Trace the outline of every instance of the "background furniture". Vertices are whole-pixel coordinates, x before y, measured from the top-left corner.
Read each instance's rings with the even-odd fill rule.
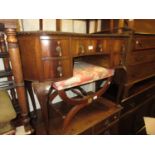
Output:
[[[119,125],[120,130],[119,134],[140,134],[145,133],[144,123],[143,116],[155,116],[155,110],[154,106],[155,100],[154,82],[155,78],[155,51],[154,47],[155,43],[155,37],[153,29],[155,20],[113,20],[115,26],[112,27],[114,33],[129,34],[128,45],[122,54],[121,60],[123,62],[117,70],[114,78],[114,82],[108,92],[108,96],[114,101],[122,105],[124,109],[122,112],[120,122],[120,127]],[[102,29],[102,33],[105,31],[111,33],[110,29]],[[113,22],[109,20],[108,22]]]

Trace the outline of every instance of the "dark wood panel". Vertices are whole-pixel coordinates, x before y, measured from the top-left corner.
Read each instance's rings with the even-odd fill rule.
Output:
[[[40,49],[39,38],[35,37],[37,36],[34,36],[30,37],[19,37],[18,39],[19,47],[21,55],[22,66],[24,75],[24,79],[27,80],[42,80],[42,76],[41,74],[43,73],[42,66]]]

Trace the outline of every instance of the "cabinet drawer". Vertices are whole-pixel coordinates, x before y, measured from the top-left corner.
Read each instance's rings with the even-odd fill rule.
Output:
[[[96,40],[94,39],[84,38],[86,39],[80,39],[76,38],[78,39],[72,39],[71,44],[71,52],[73,56],[80,56],[85,55],[92,54],[96,52]]]
[[[117,121],[119,118],[119,114],[116,114],[114,115],[107,119],[108,120],[103,121],[95,126],[93,130],[94,133],[92,134],[99,134],[105,131],[105,129],[106,129],[111,126],[113,122]]]
[[[155,74],[155,62],[150,62],[152,63],[146,63],[142,65],[142,64],[135,65],[131,66],[127,66],[128,74],[128,80],[131,81],[143,79],[151,76]]]
[[[137,52],[131,54],[133,55],[130,55],[127,59],[127,64],[130,65],[142,64],[143,63],[151,62],[155,61],[155,49],[152,49],[148,50],[142,50],[141,53],[137,53]]]
[[[133,41],[133,50],[137,50],[138,51],[142,49],[150,49],[155,48],[155,37],[135,37],[135,39]]]
[[[58,80],[70,77],[73,75],[72,63],[71,59],[46,59],[48,60],[43,60],[43,65],[44,75],[44,79],[48,80],[52,79],[57,80],[58,78]]]
[[[67,56],[71,55],[69,53],[69,39],[65,38],[55,38],[47,39],[42,37],[40,41],[41,41],[41,51],[42,57],[58,57]]]

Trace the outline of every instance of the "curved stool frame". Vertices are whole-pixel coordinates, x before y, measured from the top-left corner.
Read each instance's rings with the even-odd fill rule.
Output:
[[[78,89],[80,92],[80,93],[76,91],[75,91],[71,88],[70,88],[72,92],[73,92],[82,97],[82,98],[75,99],[71,98],[68,97],[65,91],[66,90],[56,90],[53,86],[52,84],[51,87],[49,91],[49,93],[48,104],[53,101],[56,96],[59,95],[60,97],[65,103],[73,105],[73,106],[70,111],[69,111],[65,117],[63,115],[64,120],[63,127],[64,130],[67,127],[73,118],[80,110],[89,105],[95,100],[101,96],[106,91],[110,85],[112,80],[112,77],[108,77],[110,78],[107,78],[105,82],[103,87],[101,88],[96,92],[90,95],[86,94],[86,92],[80,87],[78,87]],[[52,91],[55,90],[54,92]]]

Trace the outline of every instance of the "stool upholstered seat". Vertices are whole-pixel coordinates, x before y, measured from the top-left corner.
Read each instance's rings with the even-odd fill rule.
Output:
[[[74,63],[73,77],[70,78],[65,80],[53,83],[53,87],[58,90],[62,90],[70,88],[81,85],[93,82],[99,80],[107,78],[113,76],[114,72],[114,69],[109,69],[102,67],[91,64],[84,62],[81,61],[79,62]]]

